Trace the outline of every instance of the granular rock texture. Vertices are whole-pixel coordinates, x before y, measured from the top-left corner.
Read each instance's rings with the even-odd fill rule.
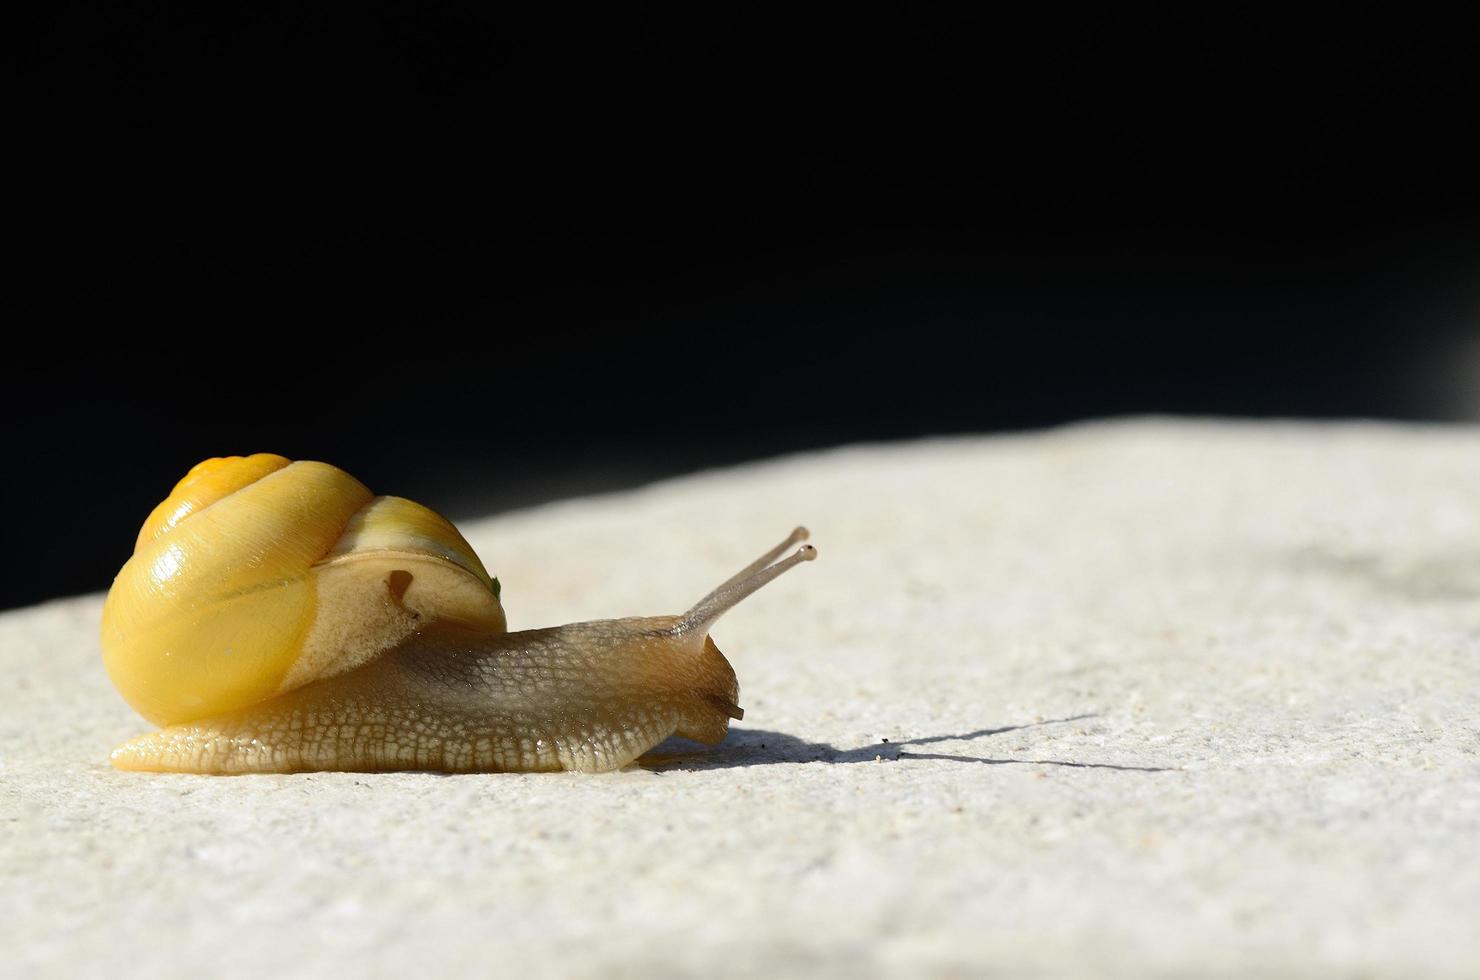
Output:
[[[115,772],[108,751],[149,727],[111,690],[98,654],[99,595],[0,614],[0,974],[17,976],[394,975],[603,976],[1476,976],[1480,960],[1480,430],[1460,428],[1138,420],[1020,435],[850,448],[769,462],[463,524],[467,536],[502,583],[511,629],[611,616],[678,613],[798,522],[810,526],[821,557],[745,602],[712,631],[738,673],[745,718],[716,749],[669,742],[643,766],[608,775],[316,774],[214,777]]]

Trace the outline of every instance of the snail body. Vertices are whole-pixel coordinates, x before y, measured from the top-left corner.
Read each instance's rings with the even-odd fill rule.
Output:
[[[450,522],[409,499],[376,496],[337,467],[264,455],[208,460],[194,468],[148,518],[105,603],[102,626],[104,661],[117,689],[138,712],[163,727],[115,749],[111,761],[120,769],[213,773],[423,769],[452,772],[608,770],[625,766],[672,734],[715,745],[725,737],[730,719],[742,717],[734,671],[707,633],[718,616],[791,566],[816,556],[810,545],[779,561],[775,560],[807,534],[802,528],[680,616],[614,619],[508,633],[498,584]]]

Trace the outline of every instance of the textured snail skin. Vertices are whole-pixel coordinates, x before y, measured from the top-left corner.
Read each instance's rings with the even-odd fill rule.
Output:
[[[119,691],[141,714],[164,727],[115,749],[111,760],[119,769],[223,774],[323,770],[602,771],[620,768],[674,734],[707,744],[723,741],[731,718],[741,718],[735,673],[707,633],[722,613],[787,569],[816,555],[809,545],[781,562],[774,559],[808,533],[799,527],[787,540],[705,597],[684,615],[598,621],[507,633],[497,585],[453,525],[423,506],[397,497],[375,497],[348,474],[325,464],[260,455],[209,460],[195,467],[151,514],[105,602],[101,633],[105,664]]]
[[[164,729],[130,742],[113,753],[113,764],[122,769],[224,773],[413,769],[462,772],[573,770],[592,773],[620,768],[674,734],[712,745],[724,739],[739,691],[733,670],[708,637],[676,632],[677,617],[582,622],[556,628],[490,635],[454,628],[432,628],[364,666],[236,712]]]

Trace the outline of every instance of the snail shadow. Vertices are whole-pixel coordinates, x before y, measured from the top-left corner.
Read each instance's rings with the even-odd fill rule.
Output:
[[[851,749],[841,749],[828,743],[808,741],[789,734],[761,729],[732,729],[724,742],[710,749],[679,738],[670,739],[636,760],[640,767],[654,771],[696,771],[770,765],[824,763],[843,764],[906,761],[943,761],[987,765],[1030,765],[1142,772],[1167,772],[1180,767],[1155,767],[1072,761],[1060,759],[1010,758],[911,750],[915,747],[947,742],[968,742],[1019,730],[1072,722],[1096,716],[1085,714],[1018,725],[982,729],[960,734],[945,734],[894,741],[886,740]]]

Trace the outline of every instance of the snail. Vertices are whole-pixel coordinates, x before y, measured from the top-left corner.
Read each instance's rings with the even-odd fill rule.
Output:
[[[416,770],[453,772],[611,770],[625,766],[673,734],[713,746],[724,739],[731,719],[742,719],[735,673],[708,633],[720,615],[787,570],[817,554],[809,544],[780,557],[809,534],[803,527],[678,616],[615,619],[507,632],[499,585],[451,522],[410,499],[374,495],[352,476],[329,464],[262,455],[208,459],[192,468],[145,522],[105,601],[101,632],[105,667],[124,700],[160,729],[127,742],[110,756],[119,769],[203,773]]]

